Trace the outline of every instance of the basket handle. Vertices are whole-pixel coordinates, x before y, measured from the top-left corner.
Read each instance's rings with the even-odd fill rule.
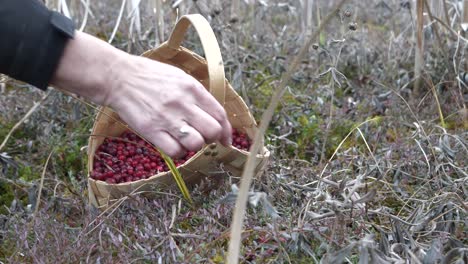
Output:
[[[170,48],[177,49],[179,48],[183,40],[189,26],[192,25],[198,34],[202,44],[206,59],[208,68],[209,84],[209,91],[224,108],[225,100],[225,77],[224,66],[219,46],[214,33],[207,20],[199,14],[184,15],[179,19],[168,40],[167,44]]]

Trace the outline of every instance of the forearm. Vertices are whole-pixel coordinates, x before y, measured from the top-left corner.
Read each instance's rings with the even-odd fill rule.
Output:
[[[80,95],[100,105],[110,105],[109,96],[115,87],[116,79],[120,78],[120,73],[122,68],[131,55],[117,49],[105,42],[82,32],[76,32],[74,39],[69,40],[65,48],[64,53],[52,78],[51,83],[56,88]]]
[[[230,145],[231,127],[223,108],[197,80],[180,69],[166,64],[145,58],[128,54],[113,47],[107,43],[84,33],[74,31],[73,23],[58,13],[50,11],[36,0],[0,0],[0,36],[5,37],[0,43],[0,72],[34,85],[41,89],[45,89],[49,83],[60,90],[80,95],[95,103],[112,107],[129,126],[170,156],[180,155],[186,150],[197,150],[207,143],[219,141],[226,145]],[[189,135],[181,136],[181,128],[185,129]]]
[[[60,14],[49,10],[41,3],[35,0],[0,0],[0,72],[8,75],[13,78],[29,83],[41,89],[46,89],[51,77],[54,72],[68,39],[73,37],[74,29],[73,22]]]

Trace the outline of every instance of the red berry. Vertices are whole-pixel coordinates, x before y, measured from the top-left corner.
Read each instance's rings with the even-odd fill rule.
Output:
[[[155,147],[132,132],[128,131],[121,134],[120,139],[105,138],[103,143],[97,149],[94,160],[94,166],[93,170],[90,174],[91,179],[106,181],[110,184],[133,181],[148,178],[160,172],[168,171],[169,169]],[[183,164],[189,159],[197,153],[189,150],[184,157],[174,161],[177,167]],[[236,134],[235,138],[240,137]]]
[[[107,180],[106,178],[106,182],[110,184],[115,184],[116,182],[116,180],[112,178],[108,178]]]

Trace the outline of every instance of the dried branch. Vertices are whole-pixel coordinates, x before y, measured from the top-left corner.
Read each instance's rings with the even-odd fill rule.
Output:
[[[230,264],[238,263],[241,241],[241,235],[247,200],[254,169],[256,156],[260,150],[261,143],[263,140],[264,134],[271,120],[275,110],[281,98],[292,75],[296,70],[312,43],[319,35],[322,30],[330,21],[334,17],[336,13],[347,0],[341,0],[334,9],[323,21],[320,26],[303,45],[291,64],[274,93],[273,97],[268,107],[264,113],[261,120],[259,129],[255,136],[254,143],[250,150],[251,155],[249,157],[246,163],[242,176],[240,189],[237,199],[233,218],[231,226],[231,236],[227,259],[227,263]]]

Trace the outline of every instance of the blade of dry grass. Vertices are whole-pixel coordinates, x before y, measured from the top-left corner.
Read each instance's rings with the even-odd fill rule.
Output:
[[[414,92],[414,96],[417,97],[421,93],[420,89],[421,83],[421,74],[423,69],[424,59],[423,53],[424,51],[423,47],[424,37],[423,33],[424,19],[424,0],[417,0],[416,9],[416,36],[415,59],[415,64],[414,68],[415,74]]]
[[[240,0],[232,0],[231,3],[231,8],[230,13],[231,11],[230,17],[230,21],[233,23],[237,22],[239,20],[240,6]]]
[[[458,32],[457,33],[454,29],[453,30],[449,24],[447,24],[440,19],[436,17],[434,17],[432,18],[441,24],[441,25],[456,37],[460,40],[465,41],[463,42],[468,43],[468,39],[464,37]]]
[[[109,37],[108,43],[112,43],[113,40],[116,34],[121,21],[126,4],[126,0],[122,0],[122,2],[118,17],[112,33],[110,39]]]
[[[272,118],[279,101],[286,89],[287,84],[290,80],[292,75],[296,70],[312,43],[319,35],[322,30],[336,14],[336,13],[347,0],[341,0],[334,9],[323,21],[320,26],[307,40],[294,58],[289,67],[275,91],[268,107],[262,116],[260,123],[259,129],[256,134],[254,139],[254,143],[250,149],[250,155],[246,163],[242,176],[240,188],[236,202],[235,209],[231,226],[231,232],[227,262],[229,264],[238,263],[241,243],[241,236],[243,223],[249,191],[253,175],[255,164],[256,155],[259,153],[261,144],[263,140],[264,134]]]
[[[461,28],[466,32],[468,31],[468,0],[464,0],[463,5],[463,15],[461,24]]]
[[[356,129],[359,129],[359,127],[370,122],[377,122],[382,117],[374,117],[374,118],[366,120],[359,124],[354,127],[343,139],[338,145],[333,153],[326,163],[319,176],[320,181],[323,181],[323,176],[327,168],[338,152],[346,141],[353,133]],[[303,185],[303,187],[307,187],[313,183],[308,183]],[[370,148],[368,148],[371,154],[372,154]],[[382,173],[379,167],[378,167],[380,172]]]
[[[428,83],[430,87],[436,102],[438,112],[441,124],[442,127],[446,128],[446,124],[444,116],[441,105],[439,99],[439,97],[435,88],[435,85],[431,82],[433,81],[429,79],[428,82],[430,83]]]
[[[179,171],[171,158],[162,152],[160,150],[161,155],[168,166],[171,172],[172,173],[178,187],[185,199],[191,204],[193,203],[190,193]]]
[[[158,33],[159,41],[159,43],[163,43],[165,41],[164,28],[165,27],[164,20],[163,9],[162,11],[163,3],[160,1],[162,0],[156,0],[156,13],[157,23],[156,25]]]
[[[70,10],[69,10],[66,0],[60,0],[59,5],[59,10],[61,10],[64,15],[69,18],[71,18]]]
[[[131,38],[132,40],[133,38],[133,29],[136,31],[137,37],[141,37],[141,24],[140,9],[139,5],[141,0],[130,0],[128,1],[127,2],[127,12],[128,14],[127,19],[130,19],[130,27],[129,34]]]
[[[428,15],[430,19],[431,26],[433,29],[440,48],[443,49],[444,47],[443,43],[440,36],[439,31],[438,25],[436,24],[433,17],[436,16],[440,16],[437,14],[440,14],[440,6],[437,6],[435,12],[434,10],[435,15],[434,15],[432,10],[431,9],[435,5],[431,6],[429,5],[427,1],[428,0],[425,0],[426,9],[428,13]]]
[[[42,103],[46,100],[50,93],[50,91],[49,91],[42,97],[40,101],[34,104],[30,109],[12,128],[6,136],[3,141],[1,145],[0,143],[0,151],[4,148],[12,134],[36,111]]]
[[[42,190],[43,188],[45,176],[49,162],[54,152],[54,150],[52,150],[49,155],[44,165],[43,172],[42,170],[41,178],[38,190],[38,193],[34,210],[33,219],[32,223],[33,222],[37,215],[38,210],[40,203]]]
[[[44,165],[44,167],[42,172],[36,200],[33,214],[32,219],[29,223],[28,226],[28,232],[29,232],[35,223],[41,199],[42,189],[43,189],[45,176],[49,162],[54,152],[54,150],[52,150],[49,155]]]
[[[85,12],[83,20],[81,25],[79,29],[79,31],[83,31],[86,26],[88,19],[89,14],[91,14],[92,15],[90,7],[90,0],[86,0],[86,2],[85,2],[82,0],[81,2],[85,8]]]
[[[302,1],[303,9],[303,15],[302,19],[303,29],[304,38],[306,38],[312,31],[314,19],[313,18],[313,14],[314,0],[304,0]]]

